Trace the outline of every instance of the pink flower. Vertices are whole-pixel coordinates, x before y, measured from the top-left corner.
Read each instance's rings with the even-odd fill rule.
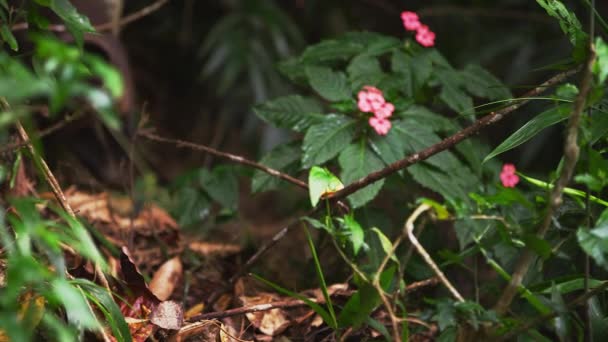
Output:
[[[435,33],[430,30],[427,25],[421,25],[417,30],[416,35],[416,39],[422,46],[426,47],[430,47],[434,46],[435,37]]]
[[[515,174],[516,170],[515,166],[512,164],[504,164],[502,170],[500,174],[500,179],[504,187],[508,187],[513,188],[519,181],[519,177]]]
[[[386,102],[379,108],[374,111],[375,116],[380,119],[386,119],[392,116],[392,114],[394,110],[394,105],[388,102]]]
[[[403,24],[406,30],[413,31],[417,30],[422,24],[420,23],[418,15],[416,13],[408,11],[405,11],[401,13],[401,18],[403,22]]]
[[[375,130],[377,134],[382,135],[386,135],[389,131],[391,128],[391,122],[387,119],[381,118],[374,116],[369,119],[369,123],[371,127]]]
[[[385,104],[385,100],[381,91],[373,86],[365,86],[358,94],[358,108],[363,112],[375,112]]]

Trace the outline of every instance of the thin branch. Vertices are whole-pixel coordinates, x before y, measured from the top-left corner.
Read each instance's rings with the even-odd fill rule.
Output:
[[[197,315],[190,318],[189,321],[193,322],[197,321],[215,319],[219,319],[243,314],[266,311],[274,309],[280,309],[307,306],[308,304],[302,300],[294,299],[279,301],[264,304],[260,304],[221,311],[206,313]],[[432,278],[418,282],[413,283],[406,287],[406,292],[410,292],[418,289],[422,287],[429,286],[435,284],[435,278]],[[326,299],[307,298],[312,302],[320,304],[324,304]],[[408,318],[404,319],[408,321],[412,321]],[[355,292],[353,290],[350,295]]]
[[[540,316],[534,319],[530,320],[526,323],[518,327],[511,330],[506,334],[501,336],[496,336],[494,341],[506,341],[511,340],[520,334],[534,327],[563,313],[564,312],[559,311],[560,312],[556,311]],[[608,287],[608,281],[603,283],[597,287],[589,291],[578,297],[566,305],[566,310],[571,310],[585,303],[591,298],[605,291]]]
[[[423,258],[429,267],[431,267],[437,276],[441,281],[458,301],[463,302],[465,301],[461,294],[460,294],[447,278],[438,266],[434,262],[428,253],[419,242],[415,236],[413,232],[414,228],[414,222],[411,218],[406,221],[405,228],[406,232],[409,239],[412,244]],[[418,215],[423,212],[431,208],[431,207],[426,204],[422,204],[417,208],[412,217],[418,212]]]
[[[249,166],[262,171],[276,177],[287,181],[304,189],[308,189],[308,185],[302,181],[289,175],[240,156],[220,151],[207,146],[177,139],[171,139],[159,136],[149,132],[141,131],[139,135],[153,141],[164,143],[172,144],[179,148],[184,147],[199,151],[205,152],[231,161],[240,164]]]
[[[81,113],[76,113],[72,115],[67,115],[64,119],[42,130],[34,135],[38,138],[42,138],[51,134],[63,128],[68,124],[82,117],[84,115]],[[25,141],[21,141],[7,144],[0,149],[0,154],[4,154],[6,153],[15,151],[24,147],[26,147],[33,142],[29,140]]]
[[[125,26],[146,16],[147,16],[156,11],[171,0],[158,0],[156,2],[120,19],[117,26],[121,27]],[[116,27],[116,23],[112,22],[109,22],[94,26],[94,27],[97,32],[102,32],[109,31]],[[56,25],[48,25],[47,30],[54,32],[65,32],[67,29],[65,25],[58,24]],[[16,24],[11,27],[11,31],[16,31],[25,30],[29,29],[29,23],[24,22]]]
[[[564,189],[571,178],[579,156],[578,135],[580,118],[585,106],[586,100],[591,88],[592,78],[592,70],[596,55],[593,45],[591,43],[588,60],[585,65],[582,78],[579,89],[579,93],[575,99],[567,128],[567,133],[566,140],[564,144],[564,164],[559,177],[549,196],[548,207],[543,221],[536,234],[541,240],[549,228],[555,212],[562,204],[562,194]],[[530,265],[535,258],[535,254],[530,249],[525,249],[517,262],[510,282],[505,288],[495,306],[496,311],[500,316],[506,312],[518,291],[524,277],[528,270]]]
[[[406,168],[416,163],[424,160],[436,154],[453,147],[457,144],[469,137],[477,133],[482,129],[486,127],[494,124],[501,120],[530,101],[530,99],[526,99],[512,104],[500,110],[491,113],[476,121],[471,125],[436,144],[428,147],[409,156],[393,163],[381,170],[372,173],[350,184],[341,190],[328,195],[324,198],[335,199],[341,199],[357,191],[398,171]],[[523,95],[522,98],[528,98],[536,96],[543,92],[548,88],[560,83],[570,76],[578,72],[580,68],[570,70],[560,73],[554,76],[537,87]]]

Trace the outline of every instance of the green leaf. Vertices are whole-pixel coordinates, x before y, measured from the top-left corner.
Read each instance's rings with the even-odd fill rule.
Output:
[[[283,144],[279,145],[272,150],[261,159],[259,163],[271,168],[285,172],[290,171],[297,171],[296,166],[300,158],[301,147],[297,144],[294,143],[290,144]],[[280,184],[285,182],[265,172],[256,169],[252,179],[252,191],[253,193],[272,190],[277,188]]]
[[[474,114],[473,103],[472,98],[459,88],[451,85],[444,85],[441,90],[439,97],[446,105],[455,111],[460,115],[465,116],[472,115]]]
[[[432,64],[427,52],[423,52],[412,55],[404,53],[403,51],[397,50],[392,54],[391,65],[393,72],[398,73],[404,80],[405,89],[403,89],[405,94],[413,97],[418,90],[423,87],[431,75],[432,69]]]
[[[568,37],[575,49],[583,49],[586,44],[588,35],[583,30],[581,25],[573,11],[568,10],[560,0],[537,0],[537,3],[546,10],[549,15],[557,19],[562,30]]]
[[[61,304],[65,308],[69,321],[87,329],[99,329],[100,325],[90,308],[81,291],[76,287],[64,279],[60,278],[57,278],[52,281],[52,290],[54,295]]]
[[[350,144],[340,153],[338,161],[342,170],[341,174],[341,178],[344,183],[348,184],[361,178],[366,176],[371,173],[382,169],[384,163],[362,141],[360,143]],[[362,206],[375,198],[381,189],[384,183],[383,179],[371,184],[349,196],[348,198],[354,209]]]
[[[567,104],[562,104],[548,110],[538,115],[532,119],[505,140],[488,155],[483,160],[484,163],[494,157],[500,154],[510,150],[522,144],[532,138],[541,131],[547,127],[551,126],[567,119],[571,105]]]
[[[460,128],[453,119],[450,119],[435,113],[425,107],[416,105],[412,105],[404,111],[398,113],[399,116],[403,118],[404,122],[410,120],[418,124],[418,125],[430,128],[435,132],[455,132]]]
[[[83,41],[83,33],[94,32],[95,30],[87,17],[79,13],[69,0],[34,0],[42,6],[48,7],[56,13],[64,22],[69,31],[73,35],[77,45],[82,47]]]
[[[478,97],[485,98],[492,100],[499,100],[513,97],[510,92],[496,77],[480,66],[475,64],[468,64],[461,73],[464,83],[464,85],[468,92]]]
[[[445,220],[449,218],[449,212],[445,205],[431,199],[425,198],[421,198],[418,202],[426,204],[433,208],[439,220]]]
[[[543,289],[538,289],[542,293],[547,294],[551,293],[553,287],[554,287],[562,294],[567,294],[576,291],[583,290],[585,287],[585,278],[577,278],[575,279],[568,280],[561,282],[555,283],[554,286],[547,286]],[[592,289],[601,285],[606,282],[598,279],[589,279],[589,288]]]
[[[337,115],[334,114],[325,116],[322,122],[314,125],[309,128],[304,137],[303,145],[302,168],[308,168],[314,165],[319,165],[334,157],[343,150],[344,146],[350,143],[353,138],[355,133],[356,121],[353,120],[343,115]]]
[[[347,232],[348,238],[352,245],[354,255],[356,256],[361,248],[364,244],[364,233],[363,229],[359,223],[355,220],[354,216],[355,215],[351,213],[344,216],[343,221],[342,219],[343,226]]]
[[[209,195],[212,199],[226,208],[234,210],[238,205],[238,181],[231,167],[225,166],[219,166],[214,168],[211,172],[206,169],[201,169],[199,172],[199,181],[201,186]]]
[[[360,44],[355,43],[347,40],[327,40],[308,47],[301,56],[300,62],[306,65],[319,64],[323,63],[341,61],[346,60],[359,53],[365,48]]]
[[[313,259],[317,276],[321,290],[327,306],[329,314],[331,320],[326,322],[332,329],[337,329],[338,325],[337,320],[333,306],[331,298],[328,292],[327,286],[320,262],[311,236],[308,230],[305,229],[307,240]]]
[[[457,112],[461,115],[472,115],[475,113],[472,99],[463,90],[465,83],[465,81],[460,72],[454,70],[450,68],[439,68],[433,71],[435,75],[442,86],[439,98],[449,107]]]
[[[608,76],[608,44],[606,44],[602,38],[598,36],[595,42],[595,48],[597,56],[596,61],[593,66],[593,71],[596,75],[599,84],[603,84]]]
[[[320,198],[325,194],[332,193],[340,190],[344,187],[341,181],[327,169],[315,166],[310,169],[308,182],[309,188],[309,193],[312,207],[315,207],[319,201]]]
[[[358,328],[369,319],[371,312],[381,304],[380,297],[375,287],[368,283],[363,283],[355,293],[346,303],[338,318],[338,326],[343,328],[348,327]],[[392,266],[384,270],[380,278],[380,285],[383,290],[388,291],[390,286],[393,281],[396,267]]]
[[[118,306],[105,288],[103,288],[96,284],[84,279],[78,279],[73,282],[74,283],[81,287],[90,300],[94,300],[95,303],[104,316],[108,324],[112,331],[113,336],[119,341],[130,342],[132,340],[128,324],[126,322],[123,314]]]
[[[340,39],[341,41],[356,44],[362,47],[362,52],[371,56],[379,56],[391,51],[401,45],[401,41],[395,37],[387,36],[373,32],[361,31],[359,32],[346,32]]]
[[[100,77],[103,82],[104,87],[109,90],[113,98],[118,98],[122,95],[124,91],[124,87],[121,74],[115,67],[109,64],[102,59],[95,56],[87,55],[86,56],[85,60],[91,71],[96,76]]]
[[[307,76],[311,87],[321,96],[327,100],[335,102],[350,99],[352,96],[345,74],[341,72],[337,72],[328,67],[308,66],[305,70]]]
[[[579,244],[585,253],[592,257],[598,265],[608,269],[608,260],[606,257],[608,250],[608,208],[602,212],[602,213],[596,224],[595,228],[591,229],[583,228],[579,228],[577,232],[577,237]]]
[[[385,76],[381,68],[380,63],[377,58],[365,54],[355,56],[347,68],[348,78],[350,82],[352,91],[357,92],[362,89],[366,85],[377,85],[380,81]]]
[[[344,306],[338,318],[338,326],[342,328],[351,327],[355,329],[359,328],[367,320],[371,313],[381,302],[377,290],[370,284],[365,283],[354,293]]]
[[[0,37],[1,35],[3,41],[6,42],[13,51],[17,51],[19,47],[17,42],[9,27],[6,23],[2,23],[0,27]]]
[[[392,243],[381,230],[376,227],[371,228],[371,229],[377,236],[384,252],[384,254],[389,255],[387,254],[391,253],[392,247]],[[394,261],[395,263],[399,264],[399,261],[397,257],[393,252],[390,256],[390,259]]]
[[[321,121],[323,117],[321,114],[323,110],[320,104],[315,99],[307,98],[297,95],[291,95],[289,96],[281,97],[261,104],[254,107],[254,113],[263,120],[276,126],[276,127],[290,129],[301,133],[312,125]]]

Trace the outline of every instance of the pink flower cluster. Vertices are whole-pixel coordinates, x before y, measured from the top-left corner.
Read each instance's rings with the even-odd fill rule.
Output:
[[[375,114],[369,120],[370,126],[380,135],[386,135],[391,128],[391,122],[387,119],[391,117],[394,110],[394,105],[388,102],[384,99],[382,91],[372,86],[365,86],[358,94],[358,108],[363,112]]]
[[[401,18],[404,26],[406,30],[411,31],[416,31],[416,35],[415,37],[418,43],[425,47],[430,47],[434,46],[435,37],[435,33],[430,30],[428,26],[421,23],[418,16],[415,12],[407,11],[401,12]]]
[[[500,174],[500,179],[504,187],[508,187],[513,188],[519,181],[519,177],[515,174],[516,170],[515,166],[512,164],[504,164],[502,170]]]

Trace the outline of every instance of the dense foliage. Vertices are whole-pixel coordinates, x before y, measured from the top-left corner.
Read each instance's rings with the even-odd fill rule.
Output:
[[[289,17],[271,1],[257,7],[249,1],[234,1],[232,12],[214,27],[199,48],[200,81],[216,84],[215,96],[255,98],[254,114],[265,123],[264,135],[278,132],[282,140],[255,162],[208,147],[204,151],[229,161],[193,168],[164,184],[151,172],[143,172],[130,190],[136,200],[158,202],[170,212],[184,231],[201,229],[238,218],[245,177],[253,194],[274,191],[280,198],[301,187],[308,200],[295,200],[291,226],[304,226],[315,281],[308,285],[320,287],[323,300],[314,301],[285,287],[257,268],[253,278],[275,291],[305,301],[323,321],[335,339],[369,327],[386,340],[405,340],[432,330],[430,337],[443,341],[512,338],[527,340],[570,340],[593,336],[598,341],[608,337],[607,309],[608,241],[608,162],[605,151],[608,134],[606,80],[608,76],[608,46],[604,40],[608,29],[603,17],[589,3],[590,21],[587,29],[567,6],[558,0],[537,0],[538,5],[558,23],[572,50],[550,68],[555,75],[544,84],[528,88],[523,95],[475,61],[456,67],[443,53],[437,33],[412,10],[393,14],[404,27],[400,36],[364,31],[353,31],[306,46],[298,56],[292,52],[302,45],[303,37]],[[0,204],[0,340],[29,341],[42,336],[57,340],[85,339],[103,331],[120,341],[132,339],[123,305],[129,303],[100,280],[110,269],[98,245],[103,244],[63,203],[45,163],[44,145],[37,139],[38,108],[45,107],[50,121],[62,121],[64,113],[91,109],[107,131],[121,132],[121,119],[113,109],[125,90],[119,72],[103,59],[83,49],[83,35],[96,30],[67,0],[36,1],[16,9],[6,1],[0,1],[1,34],[5,50],[0,53],[0,141],[9,148],[0,152],[0,181],[4,194],[11,194],[23,164],[34,165],[41,182],[52,189],[62,208],[46,198],[5,196]],[[559,162],[541,173],[520,167],[515,160],[499,160],[555,126],[564,131]],[[348,271],[353,291],[345,302],[336,302],[328,290],[330,282],[341,281],[329,273],[320,249],[329,245]],[[478,134],[533,101],[534,115],[495,147]],[[8,50],[20,51],[14,25],[28,22],[35,50],[27,59]],[[41,11],[53,10],[74,38],[72,45],[54,37]],[[79,277],[66,266],[79,257],[82,268],[95,268],[96,282]],[[410,296],[408,286],[432,278],[438,289]],[[142,122],[129,143],[136,144],[137,138],[154,137]],[[223,115],[241,109],[233,101],[227,100]],[[10,148],[15,132],[25,141]]]

